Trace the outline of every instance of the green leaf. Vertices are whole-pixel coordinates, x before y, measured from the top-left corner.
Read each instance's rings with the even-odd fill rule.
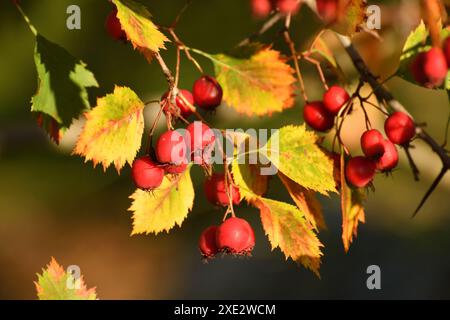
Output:
[[[58,264],[54,258],[52,258],[46,269],[43,269],[42,274],[37,274],[38,280],[35,284],[39,300],[96,300],[97,298],[95,288],[87,289],[82,276],[80,274],[78,278],[76,278],[71,274],[66,273],[64,269]]]
[[[270,48],[257,46],[253,46],[250,48],[241,48],[245,52],[241,54],[228,55],[222,54],[212,55],[204,54],[214,62],[217,79],[223,88],[224,101],[239,112],[249,116],[256,115],[260,116],[265,115],[269,115],[275,112],[280,112],[294,105],[294,96],[295,84],[294,70],[286,63],[286,59],[277,51]]]
[[[37,35],[34,57],[38,76],[38,91],[32,99],[31,111],[46,115],[43,122],[54,120],[53,122],[57,128],[64,130],[69,128],[73,120],[77,118],[85,111],[89,108],[89,104],[87,88],[99,86],[93,74],[87,69],[85,64],[75,58],[63,48],[40,35]],[[59,143],[58,136],[50,135]],[[44,127],[49,128],[46,124]]]
[[[152,233],[157,234],[164,231],[168,231],[176,225],[181,226],[182,223],[192,209],[195,195],[190,173],[190,165],[184,173],[173,177],[165,176],[162,185],[157,189],[152,191],[136,190],[134,194],[129,197],[134,201],[129,209],[133,214],[133,228],[132,235],[144,233],[147,234]]]
[[[429,33],[423,21],[422,20],[418,27],[410,33],[403,47],[402,53],[400,59],[400,63],[399,67],[397,71],[397,75],[407,81],[420,86],[422,86],[416,82],[411,72],[411,65],[419,53],[428,51],[432,47],[431,40]],[[441,29],[441,39],[443,40],[450,36],[450,29]],[[450,90],[450,70],[449,70],[443,87],[447,90]],[[441,88],[432,88],[435,89],[443,89]]]
[[[260,153],[266,153],[273,165],[286,176],[303,187],[309,189],[319,192],[326,195],[330,192],[335,192],[335,182],[333,176],[333,163],[319,147],[317,144],[317,137],[312,131],[307,131],[304,125],[302,126],[287,126],[280,129],[278,133],[270,138],[266,146],[260,149]]]
[[[145,105],[133,91],[129,88],[116,86],[113,94],[109,94],[102,98],[98,99],[96,107],[86,114],[87,121],[80,135],[75,148],[74,153],[85,157],[86,161],[92,160],[95,167],[98,163],[102,164],[105,170],[110,164],[114,164],[118,172],[127,163],[131,165],[141,145],[142,136],[144,131],[144,119],[143,112]]]
[[[353,35],[361,30],[361,25],[366,21],[367,0],[346,0],[343,9],[343,11],[337,22],[331,26],[333,30],[344,35],[348,35],[349,36]],[[342,3],[344,1],[339,1]]]
[[[233,179],[235,183],[239,188],[240,192],[242,198],[248,201],[254,200],[259,196],[264,195],[267,190],[268,184],[268,176],[260,175],[260,167],[256,165],[246,164],[239,164],[236,158],[232,163],[232,169]]]
[[[164,34],[160,32],[155,24],[151,20],[151,15],[145,6],[137,2],[130,0],[113,0],[113,2],[116,6],[118,11],[117,16],[120,21],[122,27],[133,46],[135,48],[142,52],[147,59],[150,60],[155,52],[159,52],[160,49],[165,49],[164,43],[168,40]]]

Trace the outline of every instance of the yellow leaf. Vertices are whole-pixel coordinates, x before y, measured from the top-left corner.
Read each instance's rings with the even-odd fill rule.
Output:
[[[261,196],[267,191],[268,183],[268,176],[264,176],[259,173],[260,168],[256,165],[244,164],[239,164],[236,158],[232,164],[233,179],[236,185],[239,187],[241,196],[244,200],[250,201],[255,199],[259,196]]]
[[[261,218],[263,226],[273,249],[279,247],[287,258],[291,258],[295,261],[300,263],[315,273],[319,277],[320,260],[322,255],[321,248],[323,246],[307,222],[302,212],[297,208],[289,204],[263,198],[260,198],[253,203],[260,209]]]
[[[97,106],[86,114],[87,121],[79,138],[75,148],[74,153],[84,156],[86,161],[92,160],[95,166],[100,162],[105,170],[109,165],[113,163],[118,171],[127,163],[131,165],[141,145],[141,141],[144,129],[144,121],[143,114],[144,104],[132,90],[126,87],[115,87],[114,93],[98,99]]]
[[[87,289],[85,284],[81,275],[77,275],[78,277],[74,275],[66,273],[64,269],[59,265],[53,257],[52,257],[51,261],[43,271],[42,274],[38,274],[38,280],[35,284],[39,300],[96,300],[97,298],[95,288]]]
[[[299,209],[303,212],[307,221],[311,224],[314,229],[320,228],[321,229],[326,229],[326,226],[322,211],[321,206],[315,195],[312,191],[307,189],[296,183],[280,172],[278,172],[278,175],[285,186],[291,197],[294,201]]]
[[[353,238],[357,236],[358,222],[365,223],[365,215],[363,205],[365,198],[364,189],[354,189],[349,187],[346,182],[345,175],[345,161],[343,156],[341,156],[341,198],[342,220],[342,238],[345,251],[348,252],[350,245],[353,241]]]
[[[184,173],[172,178],[165,176],[161,186],[157,189],[152,191],[136,190],[130,198],[134,201],[129,209],[133,214],[133,226],[132,235],[144,233],[146,234],[153,233],[158,234],[159,232],[168,231],[176,225],[181,226],[182,223],[192,209],[194,200],[194,190],[190,175],[190,166]]]
[[[293,75],[294,71],[286,62],[286,59],[277,51],[270,48],[263,48],[248,57],[234,57],[222,54],[210,56],[215,66],[217,79],[223,88],[224,101],[241,113],[260,116],[282,111],[294,105],[294,84],[296,81]]]
[[[164,42],[168,41],[165,35],[159,31],[155,24],[150,20],[151,15],[144,5],[131,0],[113,0],[113,2],[116,6],[118,11],[117,16],[120,21],[122,28],[134,47],[144,54],[145,57],[150,60],[153,54],[161,49],[165,49]]]

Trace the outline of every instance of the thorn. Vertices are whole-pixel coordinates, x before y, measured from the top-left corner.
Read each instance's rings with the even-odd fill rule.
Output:
[[[440,182],[447,172],[448,168],[444,167],[439,174],[421,201],[419,205],[413,214],[411,218],[414,218],[423,206],[433,192],[439,184]]]

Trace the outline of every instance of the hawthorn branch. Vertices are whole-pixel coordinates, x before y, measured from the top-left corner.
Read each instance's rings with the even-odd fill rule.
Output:
[[[244,46],[247,45],[253,41],[273,27],[276,24],[284,18],[284,15],[280,13],[276,13],[264,23],[260,29],[251,35],[240,42],[237,46],[238,47]]]
[[[385,102],[392,110],[405,113],[409,115],[413,118],[404,106],[379,82],[378,78],[371,72],[359,53],[352,43],[349,37],[336,34],[339,40],[345,49],[363,80],[367,82],[371,86],[376,97],[381,102]],[[438,185],[446,174],[450,169],[450,157],[447,150],[435,140],[420,126],[416,126],[416,133],[417,137],[425,142],[439,157],[442,163],[442,169],[430,188],[420,203],[413,216],[415,216]]]

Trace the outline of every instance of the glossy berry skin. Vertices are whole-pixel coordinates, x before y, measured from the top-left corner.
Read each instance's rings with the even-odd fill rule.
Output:
[[[325,23],[332,23],[336,21],[338,17],[338,0],[316,0],[317,10],[319,15]]]
[[[230,204],[225,183],[225,177],[223,173],[215,173],[207,178],[204,183],[204,190],[207,200],[212,204],[226,207]],[[239,205],[241,198],[239,188],[232,184],[230,189],[228,186],[229,192],[231,193],[232,203],[235,205]]]
[[[113,9],[113,10],[108,16],[106,20],[105,25],[107,31],[112,38],[116,40],[125,41],[127,40],[127,37],[125,31],[123,30],[119,20],[117,16],[117,9]]]
[[[194,105],[194,101],[192,93],[189,91],[184,89],[180,89],[178,95],[175,100],[176,104],[180,111],[180,115],[184,118],[187,118],[193,113],[191,109],[185,101],[180,97],[183,96],[192,106]],[[163,109],[165,113],[169,113],[169,103],[167,102],[166,101]],[[164,101],[166,100],[169,94],[167,91],[162,97],[161,100]]]
[[[252,228],[246,220],[234,217],[232,217],[224,221],[218,228],[216,234],[216,243],[219,250],[224,252],[233,254],[244,255],[249,254],[253,250],[255,243],[255,239],[254,232]]]
[[[203,149],[209,146],[214,143],[215,139],[214,131],[207,125],[200,121],[196,121],[186,126],[186,142],[190,148],[191,152],[196,150]]]
[[[361,137],[361,147],[363,152],[367,157],[372,158],[378,158],[382,156],[384,152],[384,139],[383,135],[379,131],[375,129],[371,129],[363,133]]]
[[[444,42],[443,47],[443,51],[446,59],[447,65],[449,68],[450,66],[450,37],[447,37]]]
[[[323,97],[323,104],[329,113],[333,115],[337,115],[343,106],[347,103],[350,98],[350,97],[346,90],[339,86],[331,86],[325,93]]]
[[[272,4],[270,0],[251,0],[251,7],[253,15],[258,18],[264,18],[268,16],[272,10]]]
[[[322,102],[317,101],[306,104],[304,107],[303,114],[305,122],[312,128],[317,131],[321,132],[325,132],[329,130],[333,127],[334,123],[334,116],[327,111]]]
[[[168,164],[172,164],[179,165],[187,162],[186,157],[186,146],[184,137],[176,131],[172,130],[169,130],[160,135],[155,146],[155,151],[157,160],[161,163]]]
[[[391,115],[388,118],[385,122],[385,131],[390,141],[396,144],[400,145],[404,145],[408,144],[415,135],[416,128],[414,122],[407,114],[400,112],[396,112]]]
[[[383,144],[384,150],[383,154],[380,158],[376,160],[376,169],[382,172],[386,172],[390,171],[395,168],[398,164],[399,157],[398,156],[398,152],[395,146],[392,142],[388,140],[384,140]]]
[[[192,92],[193,94],[195,104],[199,107],[205,110],[212,111],[216,109],[222,102],[223,92],[222,88],[215,78],[206,75],[195,81]]]
[[[411,71],[416,81],[420,84],[428,88],[440,87],[443,83],[446,77],[448,69],[446,58],[442,49],[436,47],[432,47],[429,51],[418,54],[411,66]]]
[[[218,248],[216,244],[216,240],[217,226],[211,226],[202,232],[202,233],[199,240],[199,248],[201,253],[204,258],[212,258],[219,252]]]
[[[132,177],[136,186],[141,189],[153,189],[158,188],[161,184],[163,180],[164,176],[164,170],[154,162],[148,156],[144,156],[135,160],[132,166]]]
[[[355,187],[362,188],[366,187],[373,179],[375,174],[376,166],[374,162],[366,157],[359,156],[351,159],[347,162],[345,169],[345,175],[348,183]]]

